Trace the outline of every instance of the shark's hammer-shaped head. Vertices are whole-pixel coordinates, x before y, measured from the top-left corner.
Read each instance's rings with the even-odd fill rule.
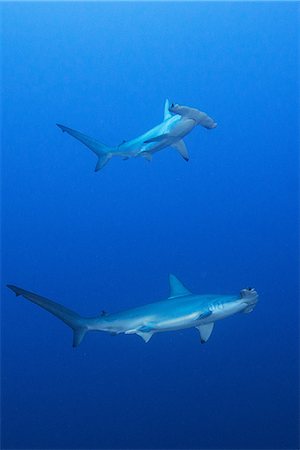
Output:
[[[191,108],[186,106],[184,106],[177,104],[172,103],[169,108],[169,110],[172,114],[176,114],[180,115],[184,118],[191,119],[195,120],[196,123],[208,129],[211,129],[216,128],[217,124],[214,120],[205,113],[195,108]]]
[[[241,312],[248,313],[252,312],[258,300],[258,295],[255,289],[253,288],[245,288],[247,289],[242,289],[240,293],[241,297],[243,300],[243,302],[247,304],[247,305],[243,311]]]

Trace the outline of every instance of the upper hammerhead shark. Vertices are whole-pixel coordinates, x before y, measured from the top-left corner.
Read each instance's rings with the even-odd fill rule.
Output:
[[[170,293],[167,299],[111,314],[103,312],[96,317],[86,318],[63,306],[48,299],[13,285],[6,285],[18,296],[22,296],[50,312],[61,320],[73,330],[73,346],[77,347],[81,342],[87,331],[104,331],[113,334],[136,334],[148,342],[154,333],[191,328],[197,328],[200,333],[202,344],[208,340],[212,332],[215,321],[231,316],[239,312],[248,313],[253,310],[258,300],[258,295],[254,288],[241,289],[240,295],[202,295],[194,294],[185,287],[173,274],[169,275]]]
[[[60,124],[56,124],[64,132],[66,132],[80,141],[95,153],[98,157],[98,161],[95,168],[95,171],[102,169],[107,162],[114,156],[118,156],[124,159],[140,156],[145,158],[150,161],[154,153],[169,146],[174,147],[187,162],[189,158],[186,146],[182,138],[190,132],[195,126],[200,125],[208,129],[212,129],[216,127],[217,123],[205,113],[193,108],[172,103],[170,106],[167,98],[165,105],[163,122],[136,138],[123,142],[117,146],[113,147],[109,147],[92,138],[77,131]]]

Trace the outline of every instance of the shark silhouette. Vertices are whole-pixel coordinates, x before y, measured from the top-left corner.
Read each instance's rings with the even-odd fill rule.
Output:
[[[60,124],[56,125],[64,132],[66,132],[84,144],[97,155],[98,161],[94,171],[99,171],[113,157],[117,156],[126,159],[137,157],[143,157],[150,161],[153,154],[169,146],[174,147],[187,162],[189,158],[186,146],[182,138],[190,132],[195,126],[200,125],[208,129],[212,129],[217,126],[216,122],[205,113],[193,108],[176,104],[169,105],[168,98],[165,103],[163,122],[138,137],[128,141],[124,141],[116,147],[109,147],[90,137],[80,132]]]
[[[208,340],[212,332],[215,321],[231,316],[239,312],[248,313],[253,310],[258,300],[258,294],[252,287],[241,290],[240,295],[197,295],[190,292],[172,273],[169,277],[170,289],[170,294],[167,299],[112,314],[108,314],[104,311],[96,317],[86,318],[57,303],[13,285],[7,285],[17,296],[22,296],[50,312],[61,320],[73,330],[73,346],[77,347],[81,342],[87,331],[104,331],[115,335],[123,333],[128,334],[136,334],[148,342],[154,333],[191,328],[197,328],[200,333],[202,344]]]

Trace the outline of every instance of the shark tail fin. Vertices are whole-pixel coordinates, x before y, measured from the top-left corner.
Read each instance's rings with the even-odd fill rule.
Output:
[[[104,153],[98,156],[98,160],[95,168],[95,172],[96,172],[103,168],[106,164],[111,158],[111,154],[108,153]]]
[[[111,159],[112,155],[112,149],[104,144],[76,130],[72,129],[60,124],[55,124],[64,132],[66,132],[84,144],[98,156],[98,161],[95,168],[95,171],[98,171],[103,168],[106,163]]]
[[[73,330],[73,347],[76,347],[82,342],[83,338],[88,330],[87,324],[87,320],[79,315],[73,311],[53,301],[13,285],[7,285],[7,287],[13,291],[17,296],[22,296],[28,300],[38,305],[57,317],[61,320]]]

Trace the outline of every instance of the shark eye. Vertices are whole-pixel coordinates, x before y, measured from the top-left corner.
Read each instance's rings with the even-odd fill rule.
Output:
[[[253,289],[250,287],[248,287],[248,290],[251,291]]]

